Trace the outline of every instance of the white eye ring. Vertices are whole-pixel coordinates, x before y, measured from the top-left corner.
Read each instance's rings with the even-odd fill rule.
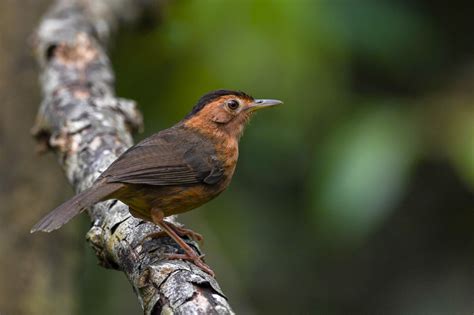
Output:
[[[229,109],[233,111],[237,110],[238,109],[240,105],[238,101],[236,100],[231,100],[226,103],[226,104]]]

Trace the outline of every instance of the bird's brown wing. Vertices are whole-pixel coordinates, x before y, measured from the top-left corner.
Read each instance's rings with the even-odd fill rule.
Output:
[[[101,176],[109,182],[119,183],[142,184],[162,186],[203,183],[212,184],[216,183],[223,177],[223,171],[216,157],[213,146],[198,135],[182,129],[174,129],[162,132],[151,137],[131,148],[119,157]]]

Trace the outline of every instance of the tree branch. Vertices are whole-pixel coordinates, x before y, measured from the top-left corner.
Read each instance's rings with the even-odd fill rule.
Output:
[[[131,132],[141,129],[142,119],[133,101],[117,98],[114,91],[114,74],[103,46],[120,21],[134,16],[143,9],[146,1],[130,0],[59,0],[42,20],[34,38],[37,59],[41,67],[41,83],[44,96],[33,131],[42,149],[51,149],[56,152],[69,181],[79,191],[89,187],[97,176],[126,149],[132,145]],[[103,266],[123,271],[134,288],[145,314],[154,314],[167,311],[179,314],[229,314],[233,313],[217,281],[189,262],[174,260],[165,260],[165,253],[178,253],[179,247],[169,238],[156,239],[141,244],[142,239],[148,234],[160,230],[155,225],[136,219],[129,214],[128,207],[118,201],[106,201],[95,206],[88,211],[93,224],[86,237]],[[198,249],[193,241],[188,243]]]

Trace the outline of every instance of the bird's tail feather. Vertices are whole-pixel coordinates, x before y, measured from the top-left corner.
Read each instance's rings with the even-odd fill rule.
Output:
[[[121,188],[122,184],[106,183],[108,184],[97,184],[76,195],[53,210],[44,217],[31,229],[31,233],[39,231],[50,232],[59,228],[70,220],[75,216],[94,204],[104,200],[114,192]]]

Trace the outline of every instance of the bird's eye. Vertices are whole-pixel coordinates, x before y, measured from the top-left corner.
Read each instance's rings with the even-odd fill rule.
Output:
[[[234,100],[229,100],[231,101],[227,102],[227,107],[231,110],[235,110],[239,108],[239,104],[238,101]]]

